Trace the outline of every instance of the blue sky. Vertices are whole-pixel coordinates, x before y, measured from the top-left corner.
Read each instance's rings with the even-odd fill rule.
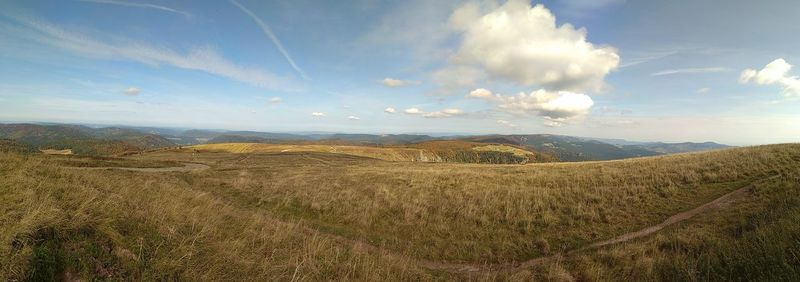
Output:
[[[0,121],[68,122],[269,131],[329,131],[359,133],[546,133],[652,141],[714,141],[737,145],[800,141],[800,71],[791,66],[800,63],[800,25],[796,24],[799,1],[687,1],[566,0],[562,1],[297,1],[193,1],[88,0],[82,1],[2,1],[0,14]]]

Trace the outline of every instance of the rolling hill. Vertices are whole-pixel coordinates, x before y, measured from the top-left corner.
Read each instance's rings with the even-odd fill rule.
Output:
[[[486,142],[516,145],[538,151],[552,154],[562,161],[610,160],[677,153],[729,148],[728,146],[711,142],[701,143],[654,143],[632,142],[616,139],[597,139],[569,136],[542,134],[535,134],[531,135],[499,135],[468,137],[462,139],[477,142]],[[617,143],[612,144],[607,142]]]
[[[445,281],[459,280],[482,281],[704,281],[708,280],[793,281],[800,279],[800,244],[800,144],[783,144],[610,161],[511,165],[402,162],[391,162],[347,154],[310,151],[244,155],[220,151],[160,150],[124,158],[100,158],[0,152],[0,280],[229,280],[234,277],[249,280]],[[500,147],[511,153],[523,153],[516,147]],[[281,145],[257,144],[256,148]]]
[[[468,143],[503,144],[532,152],[536,162],[549,161],[553,158],[563,161],[578,161],[609,160],[729,148],[728,146],[711,142],[699,143],[690,143],[636,142],[617,139],[604,139],[542,134],[439,137],[411,134],[389,134],[281,133],[246,131],[166,129],[150,127],[93,127],[76,125],[0,124],[0,138],[9,138],[38,149],[72,149],[75,154],[104,155],[111,155],[177,146],[188,146],[202,144],[241,143],[254,143],[296,145],[366,146],[418,148],[425,147],[428,151],[436,149],[437,153],[430,158],[461,159],[470,162],[481,162],[477,159],[498,153],[483,153],[479,157],[471,150],[464,150],[460,142]],[[403,154],[403,158],[412,158]],[[431,159],[426,156],[419,159]],[[453,148],[445,148],[448,144]]]
[[[0,124],[0,138],[7,138],[37,149],[53,149],[58,150],[71,149],[74,154],[91,155],[111,155],[174,146],[173,142],[159,135],[146,133],[130,129],[114,127],[96,128],[77,125],[50,125],[28,124]]]
[[[185,147],[183,151],[243,153],[278,153],[301,152],[320,152],[351,155],[389,161],[477,163],[510,164],[522,164],[530,162],[548,162],[557,161],[554,157],[544,154],[533,152],[503,144],[495,144],[475,143],[459,141],[429,141],[425,142],[407,145],[387,146],[320,145],[276,144],[254,143],[232,143],[204,144]]]

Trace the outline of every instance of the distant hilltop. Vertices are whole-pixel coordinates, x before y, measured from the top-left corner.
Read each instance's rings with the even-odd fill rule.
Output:
[[[156,149],[203,144],[238,143],[288,144],[297,145],[336,145],[386,147],[409,147],[424,148],[438,152],[455,151],[467,144],[498,144],[507,145],[529,152],[538,160],[557,161],[577,161],[608,160],[720,149],[732,146],[712,142],[694,143],[635,142],[618,139],[609,139],[543,134],[490,135],[438,137],[421,134],[354,134],[332,133],[280,133],[249,131],[205,130],[192,129],[188,130],[148,127],[126,127],[122,126],[102,127],[68,124],[25,124],[0,124],[0,138],[7,139],[35,150],[69,150],[75,154],[86,155],[119,155]],[[463,141],[453,142],[425,143],[431,141]],[[446,148],[451,145],[456,147]]]

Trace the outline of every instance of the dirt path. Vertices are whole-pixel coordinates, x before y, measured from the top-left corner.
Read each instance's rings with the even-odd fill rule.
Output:
[[[620,235],[611,239],[593,243],[589,245],[560,254],[535,258],[526,261],[513,263],[482,264],[474,263],[452,263],[448,262],[409,258],[403,255],[393,253],[384,248],[334,234],[323,232],[311,227],[301,227],[304,233],[324,236],[343,245],[352,245],[354,249],[382,255],[402,260],[414,259],[419,266],[427,269],[458,274],[476,274],[489,271],[511,272],[528,268],[580,252],[600,248],[606,246],[625,242],[653,234],[669,226],[689,219],[695,216],[718,208],[739,198],[744,197],[753,186],[751,183],[719,197],[709,202],[690,210],[673,215],[661,223],[641,230]],[[211,168],[207,165],[195,163],[183,163],[184,167],[148,168],[101,167],[72,167],[76,169],[93,170],[101,170],[112,169],[142,172],[177,172],[203,170]],[[327,161],[306,156],[304,157],[326,164]],[[762,180],[774,179],[779,176],[773,176]]]
[[[523,269],[542,264],[549,261],[559,259],[579,252],[596,249],[606,246],[625,242],[650,235],[659,231],[666,227],[689,219],[699,214],[708,212],[721,207],[728,203],[732,202],[739,198],[746,196],[755,182],[749,184],[719,197],[712,201],[690,210],[675,214],[659,224],[645,228],[641,230],[624,234],[608,240],[593,243],[584,247],[568,251],[563,254],[559,254],[531,259],[520,263],[498,264],[465,264],[443,263],[433,263],[425,261],[420,261],[419,265],[429,269],[457,273],[466,274],[493,270],[503,272],[510,272]],[[779,177],[779,175],[759,180],[764,181]]]
[[[594,243],[584,248],[585,249],[592,249],[623,242],[642,237],[655,233],[668,226],[691,218],[698,214],[707,212],[713,209],[716,209],[722,206],[723,204],[728,203],[744,195],[748,192],[750,185],[749,185],[724,195],[712,201],[691,210],[676,214],[670,217],[663,222],[657,225],[648,227],[638,231],[624,234],[609,240]]]
[[[653,234],[669,226],[689,219],[699,214],[716,209],[747,195],[754,183],[751,183],[719,197],[712,201],[690,210],[673,215],[661,223],[641,230],[624,234],[608,240],[593,243],[589,245],[563,253],[531,259],[523,262],[490,264],[466,263],[454,263],[421,259],[416,259],[417,264],[421,267],[432,270],[441,271],[457,274],[474,274],[491,271],[512,272],[528,268],[580,252],[596,249],[606,246],[625,242]],[[324,233],[309,227],[305,231],[324,235],[340,243],[352,245],[357,249],[401,259],[408,259],[401,255],[393,254],[388,250],[359,241],[332,234]],[[774,176],[762,180],[774,179],[779,176]]]
[[[193,171],[204,170],[210,168],[208,165],[196,163],[181,163],[185,166],[177,167],[149,168],[140,168],[118,167],[69,167],[73,169],[88,170],[110,170],[108,169],[142,172],[151,172],[155,173],[166,172],[180,172]]]

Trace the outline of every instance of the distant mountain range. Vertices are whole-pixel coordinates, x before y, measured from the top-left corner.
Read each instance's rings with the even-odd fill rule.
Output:
[[[390,134],[386,135],[368,134],[312,133],[278,133],[247,131],[203,130],[186,130],[146,127],[93,127],[81,125],[59,124],[0,124],[0,138],[11,140],[29,147],[39,149],[71,149],[75,154],[96,155],[116,155],[153,149],[209,143],[262,143],[285,144],[324,144],[378,146],[393,146],[415,144],[438,140],[452,140],[494,144],[507,144],[553,156],[563,161],[609,160],[726,148],[731,146],[711,142],[695,143],[632,142],[620,139],[605,139],[543,134],[511,135],[496,135],[441,137],[417,134]]]
[[[544,134],[534,134],[530,135],[503,135],[468,137],[463,139],[478,142],[486,142],[516,145],[540,152],[551,153],[559,159],[565,161],[609,160],[677,153],[691,152],[727,148],[732,146],[711,142],[699,143],[690,143],[636,142],[619,139],[605,139],[615,141],[601,141],[601,139]]]

